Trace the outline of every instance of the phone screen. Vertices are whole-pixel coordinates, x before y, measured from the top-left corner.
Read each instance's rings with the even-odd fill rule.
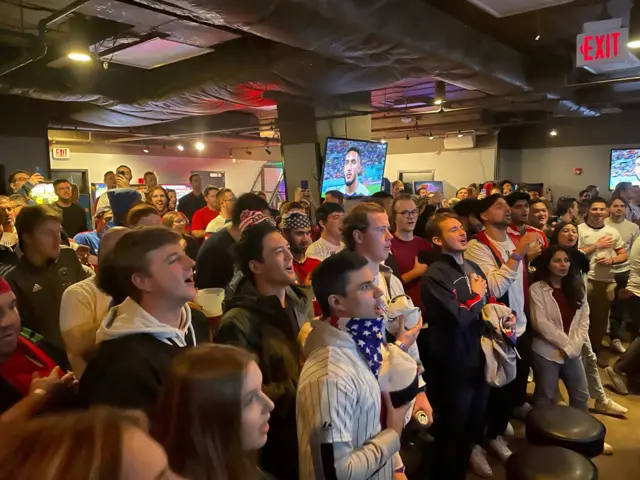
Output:
[[[302,180],[301,183],[301,189],[304,190],[308,190],[309,188],[309,184],[308,180]]]

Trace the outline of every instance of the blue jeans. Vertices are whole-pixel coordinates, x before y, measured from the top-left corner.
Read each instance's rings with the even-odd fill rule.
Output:
[[[566,358],[563,364],[552,362],[533,352],[532,362],[535,379],[535,383],[534,400],[536,404],[549,404],[553,403],[558,387],[558,380],[562,379],[568,392],[569,396],[570,406],[584,411],[588,411],[587,404],[589,394],[586,375],[581,357],[570,359]]]

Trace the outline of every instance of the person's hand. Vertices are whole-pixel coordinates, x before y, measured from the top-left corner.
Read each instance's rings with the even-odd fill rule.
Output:
[[[534,242],[539,244],[540,240],[540,234],[533,232],[529,232],[521,237],[516,247],[516,250],[519,255],[522,256],[526,255],[531,247],[533,246]]]
[[[44,177],[39,173],[36,172],[31,175],[28,180],[29,183],[34,186],[44,181]]]
[[[129,181],[123,175],[117,174],[116,177],[116,184],[118,188],[127,188],[129,185]]]
[[[394,473],[393,480],[408,480],[406,474],[404,473]]]
[[[472,292],[477,294],[481,297],[485,297],[487,290],[487,283],[485,279],[475,273],[469,274],[469,279],[470,285]]]
[[[394,407],[391,400],[389,392],[382,392],[383,401],[385,402],[386,410],[386,427],[392,429],[401,437],[405,422],[406,415],[411,405],[410,402],[397,408]]]
[[[421,263],[418,258],[419,257],[415,257],[413,270],[417,276],[422,277],[427,270],[428,266],[427,264]]]
[[[532,261],[540,255],[542,251],[542,243],[539,241],[534,241],[530,246],[527,253],[527,261],[530,262]]]
[[[77,256],[81,263],[85,264],[89,264],[89,253],[90,255],[89,247],[85,245],[77,245],[75,252]]]
[[[425,392],[421,392],[415,397],[414,408],[413,406],[412,416],[415,416],[418,412],[422,411],[427,415],[428,419],[428,423],[425,427],[432,424],[434,419],[433,414],[433,409],[427,397]]]
[[[60,377],[61,367],[56,366],[47,377],[41,377],[37,372],[33,374],[29,390],[30,395],[31,394],[35,393],[43,395],[48,395],[55,394],[65,389],[75,390],[78,385],[78,381],[72,372],[68,372],[64,376]]]
[[[512,328],[516,326],[517,320],[516,315],[512,313],[506,318],[508,319],[504,322],[504,326],[507,328]]]
[[[596,250],[600,250],[609,249],[613,247],[613,238],[610,236],[606,236],[599,238],[596,242],[595,247],[596,245]]]
[[[609,258],[607,257],[605,258],[596,258],[596,262],[598,265],[609,266],[613,265],[614,263],[613,258]]]
[[[421,329],[423,325],[422,315],[416,325],[416,326],[409,330],[405,330],[404,323],[404,316],[398,316],[398,332],[396,336],[396,341],[400,341],[404,345],[405,349],[407,349],[414,344]]]
[[[296,202],[300,202],[302,200],[303,196],[303,192],[301,188],[302,187],[297,187],[295,191],[294,197],[294,201]]]

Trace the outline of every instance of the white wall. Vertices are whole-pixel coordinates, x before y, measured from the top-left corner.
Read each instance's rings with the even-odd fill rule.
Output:
[[[600,145],[508,150],[500,150],[500,178],[508,179],[517,182],[543,183],[552,189],[555,197],[564,196],[574,196],[587,185],[592,184],[599,186],[601,194],[608,196],[609,192],[608,185],[610,150],[614,148],[637,148],[637,145]],[[582,175],[575,175],[574,170],[577,166],[583,169]]]
[[[455,196],[456,190],[460,187],[494,178],[496,166],[496,148],[476,148],[467,150],[443,151],[401,154],[388,154],[384,174],[391,181],[398,179],[398,171],[409,170],[414,171],[431,169],[435,170],[434,180],[444,182],[444,192],[447,197]]]
[[[226,175],[226,186],[238,194],[246,192],[250,190],[264,162],[260,161],[238,159],[234,164],[230,158],[220,159],[141,155],[130,155],[103,153],[94,153],[76,152],[71,148],[71,158],[67,160],[50,160],[52,169],[88,169],[90,182],[99,183],[103,181],[104,172],[111,170],[122,164],[127,165],[132,169],[134,182],[147,171],[155,171],[158,175],[161,183],[188,183],[188,178],[192,170],[223,171]]]

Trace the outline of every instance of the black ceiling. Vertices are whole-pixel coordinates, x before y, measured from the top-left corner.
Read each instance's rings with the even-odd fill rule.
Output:
[[[234,135],[257,136],[261,123],[277,127],[275,104],[279,95],[293,96],[303,101],[334,105],[341,94],[371,91],[375,135],[401,134],[418,124],[430,130],[447,129],[457,121],[478,129],[541,120],[553,116],[598,116],[604,111],[635,110],[640,101],[640,83],[631,81],[578,88],[569,85],[638,74],[635,70],[618,72],[605,77],[574,69],[575,36],[582,31],[582,24],[605,16],[628,18],[632,0],[575,0],[569,4],[498,19],[464,0],[379,0],[367,2],[351,0],[99,0],[72,3],[66,0],[0,0],[0,94],[26,97],[52,103],[51,125],[66,128],[124,129],[129,132],[178,134],[190,128],[223,133],[225,123]],[[128,47],[151,40],[171,41],[176,44],[210,49],[202,55],[148,70],[116,63],[118,53]],[[80,65],[66,60],[67,46],[80,38],[102,60]],[[432,106],[436,79],[447,82],[447,101],[442,108]],[[71,13],[39,31],[48,17],[65,8]],[[407,115],[416,121],[407,126]],[[142,57],[159,51],[148,50]]]

